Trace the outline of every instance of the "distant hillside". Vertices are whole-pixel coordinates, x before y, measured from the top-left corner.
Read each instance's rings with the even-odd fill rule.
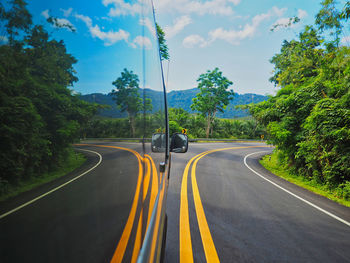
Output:
[[[233,108],[237,105],[243,105],[253,103],[251,102],[257,103],[268,99],[268,97],[266,96],[255,94],[236,94],[232,102],[226,108],[224,113],[218,113],[216,117],[223,118],[235,118],[244,117],[249,115],[246,111],[240,110]],[[193,99],[199,91],[196,87],[194,89],[174,91],[170,91],[167,95],[168,101],[168,107],[175,108],[182,108],[187,111],[192,113],[193,112],[190,107]],[[94,102],[100,104],[110,105],[112,109],[106,109],[101,111],[99,115],[107,117],[112,117],[117,118],[122,117],[126,117],[126,113],[121,113],[117,108],[115,102],[110,94],[92,93],[94,94],[81,95],[81,99],[90,102]],[[153,108],[153,112],[158,111],[161,106],[162,97],[162,93],[158,91],[147,89],[147,96],[152,100]]]

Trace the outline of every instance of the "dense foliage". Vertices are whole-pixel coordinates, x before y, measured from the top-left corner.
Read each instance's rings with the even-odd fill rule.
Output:
[[[70,91],[67,87],[72,85],[77,79],[72,65],[78,61],[67,52],[64,43],[51,38],[42,26],[33,24],[29,13],[26,8],[26,3],[22,0],[10,0],[6,8],[0,4],[0,20],[1,32],[6,32],[0,44],[0,134],[0,187],[8,183],[15,184],[34,175],[36,176],[53,169],[65,160],[70,144],[80,136],[82,126],[95,113],[95,106],[81,100]]]
[[[269,134],[270,142],[277,146],[281,159],[288,163],[297,173],[326,185],[331,189],[339,187],[344,190],[343,197],[350,196],[350,47],[339,45],[343,21],[347,22],[348,16],[340,11],[335,10],[334,0],[324,0],[322,4],[322,8],[316,17],[316,26],[306,26],[297,39],[283,42],[280,53],[275,55],[271,60],[275,67],[274,74],[271,79],[280,89],[275,96],[266,101],[250,107],[250,112],[260,123],[266,126]],[[344,12],[349,9],[344,8]]]
[[[224,138],[231,139],[260,139],[262,135],[266,134],[265,129],[253,119],[222,119],[216,118],[213,123],[213,135],[210,137],[220,139]],[[117,119],[111,118],[99,118],[89,121],[84,134],[86,137],[95,138],[131,138],[130,127],[130,121],[126,118],[121,118]],[[169,124],[170,134],[177,132],[181,132],[183,128],[187,129],[190,138],[205,138],[206,134],[206,118],[197,114],[192,114],[180,108],[169,108]],[[159,112],[158,113],[146,115],[146,137],[150,138],[152,134],[159,129],[159,121],[162,117]],[[135,137],[139,138],[143,137],[143,116],[139,114],[135,120],[136,124]]]

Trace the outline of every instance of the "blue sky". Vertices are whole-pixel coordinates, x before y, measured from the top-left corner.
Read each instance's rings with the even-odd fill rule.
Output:
[[[197,87],[196,81],[200,74],[217,67],[235,84],[231,88],[238,93],[274,94],[277,89],[268,80],[273,69],[268,60],[279,51],[283,40],[295,38],[304,25],[313,23],[315,15],[320,8],[320,0],[206,0],[154,0],[157,20],[165,32],[171,59],[164,63],[166,73],[169,65],[168,90],[179,90]],[[159,74],[156,62],[156,52],[149,5],[150,0],[108,0],[86,1],[42,1],[34,0],[29,2],[28,8],[34,16],[34,22],[43,24],[54,37],[65,41],[69,53],[73,54],[79,61],[75,66],[79,82],[74,85],[73,89],[83,94],[98,92],[107,93],[113,89],[111,82],[117,78],[124,67],[131,69],[139,75],[143,75],[142,66],[142,56],[146,55],[146,87],[153,88],[160,85]],[[68,29],[57,29],[45,22],[47,16],[55,16],[60,24],[69,24],[77,30],[73,33]],[[271,33],[270,28],[277,23],[283,25],[296,14],[302,21],[288,29],[282,27]],[[341,5],[345,1],[339,1]]]

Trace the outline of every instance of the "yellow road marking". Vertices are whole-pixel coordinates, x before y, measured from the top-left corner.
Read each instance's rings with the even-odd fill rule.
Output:
[[[152,179],[151,194],[150,199],[148,212],[147,227],[148,227],[153,209],[154,205],[158,192],[158,183],[159,183],[157,170],[155,164],[153,160],[150,156],[146,154],[145,157],[149,158],[151,160],[152,170]]]
[[[133,263],[136,262],[137,258],[138,255],[141,247],[141,243],[142,225],[143,210],[141,207],[141,211],[140,214],[137,228],[137,232],[135,240],[134,245],[131,262]]]
[[[206,155],[207,154],[203,154],[203,155],[197,158],[194,163],[192,167],[191,174],[191,178],[193,195],[195,206],[196,214],[202,241],[207,262],[220,262],[210,231],[206,218],[201,200],[197,183],[196,178],[195,172],[196,166],[198,162],[202,157]]]
[[[158,194],[159,181],[163,176],[163,185],[159,197],[156,220],[152,242],[151,263],[154,258],[155,247],[157,239],[157,235],[154,235],[158,232],[161,213],[161,207],[163,203],[165,188],[165,177],[161,172],[159,180],[157,170],[153,160],[148,154],[144,156],[148,158],[142,158],[140,154],[134,150],[122,147],[101,145],[83,144],[78,144],[84,146],[88,146],[112,148],[129,151],[137,157],[139,164],[139,175],[134,198],[127,222],[124,228],[123,232],[113,256],[111,262],[114,263],[118,263],[122,262],[132,229],[135,218],[136,210],[141,188],[143,171],[142,161],[146,163],[147,167],[147,173],[145,179],[145,183],[143,187],[143,201],[144,201],[148,191],[150,180],[151,168],[152,166],[152,178],[151,195],[149,205],[149,211],[147,225],[148,226],[156,198]],[[131,262],[136,262],[139,251],[141,247],[142,221],[143,213],[143,209],[141,209],[137,229],[137,231]]]
[[[142,205],[138,221],[138,223],[136,235],[134,245],[131,262],[136,262],[141,246],[142,232],[143,212],[143,207]],[[143,161],[146,165],[146,175],[143,181],[143,200],[141,201],[144,201],[147,195],[148,191],[149,183],[150,183],[151,165],[149,159],[143,157]]]
[[[147,168],[147,172],[145,178],[144,177],[143,190],[143,201],[144,201],[147,195],[148,191],[148,187],[149,187],[151,171],[151,167],[149,159],[145,158],[143,158],[144,163],[146,163]]]
[[[217,149],[213,150],[209,150],[199,154],[190,159],[185,168],[183,175],[181,189],[180,214],[180,263],[193,262],[193,255],[190,231],[187,190],[187,186],[188,174],[189,168],[194,160],[195,161],[192,167],[191,174],[192,189],[196,212],[199,228],[207,262],[220,262],[215,247],[205,215],[198,188],[195,171],[198,161],[203,157],[208,154],[215,152],[227,150],[248,148],[252,148],[267,147],[265,146],[246,146],[244,147],[233,147]]]
[[[193,263],[193,254],[191,238],[189,220],[188,204],[187,187],[188,170],[192,162],[197,156],[195,156],[188,162],[185,168],[182,180],[181,189],[180,212],[179,227],[180,227],[179,231],[180,239],[179,237],[180,245],[180,262],[187,263]]]
[[[136,213],[140,192],[143,174],[142,158],[140,154],[134,150],[122,147],[114,146],[99,145],[85,144],[77,144],[83,146],[89,146],[107,148],[111,148],[123,150],[128,151],[132,153],[137,157],[139,165],[139,174],[135,193],[131,209],[125,226],[121,237],[118,243],[117,247],[111,260],[112,263],[118,263],[122,262],[132,229]]]
[[[156,220],[155,225],[153,233],[152,241],[151,246],[151,253],[149,262],[153,262],[155,254],[156,242],[157,244],[159,226],[161,213],[161,208],[163,204],[163,201],[165,189],[165,178],[166,176],[162,173],[160,173],[160,178],[164,178],[162,180],[162,188],[159,196],[159,200],[158,202]]]

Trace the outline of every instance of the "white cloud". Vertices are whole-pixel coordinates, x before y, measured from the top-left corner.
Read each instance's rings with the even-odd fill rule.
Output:
[[[57,25],[57,26],[66,28],[68,30],[73,31],[71,30],[76,30],[76,29],[72,23],[68,20],[64,18],[56,18],[55,21],[55,25]],[[69,28],[70,26],[72,28]],[[68,25],[69,27],[67,27]]]
[[[66,10],[61,8],[59,9],[64,13],[62,14],[66,17],[69,17],[71,14],[73,10],[73,8],[71,7]]]
[[[189,14],[193,13],[201,15],[209,14],[216,15],[232,15],[234,12],[232,7],[239,4],[242,0],[208,0],[204,1],[194,0],[155,0],[155,8],[157,12],[164,13],[170,12],[172,13],[177,12],[183,14]],[[147,0],[136,0],[131,3],[125,0],[103,0],[102,2],[106,7],[111,6],[109,12],[109,16],[115,17],[116,16],[141,14],[141,12],[150,9],[144,8],[145,3],[148,4]]]
[[[191,0],[156,0],[155,5],[156,11],[161,13],[172,12],[170,13],[178,12],[182,14],[186,14],[195,13],[201,15],[209,14],[218,15],[231,15],[234,13],[231,5],[238,5],[242,0],[209,0],[205,1]],[[109,15],[112,16],[130,15],[141,14],[143,6],[148,0],[138,0],[133,3],[126,2],[125,0],[103,0],[102,3],[106,6],[113,6],[109,11]],[[147,8],[143,9],[147,11]]]
[[[283,16],[286,11],[287,11],[287,8],[279,8],[275,6],[273,7],[272,8],[272,12],[275,14],[279,17]]]
[[[285,28],[290,26],[291,27],[294,25],[292,24],[291,23],[291,18],[279,18],[278,21],[277,19],[273,25],[271,30],[277,31],[281,29],[281,28]]]
[[[41,14],[44,18],[48,19],[50,17],[48,8],[47,10],[42,11]]]
[[[222,40],[227,42],[233,45],[239,45],[241,41],[245,39],[254,37],[257,33],[259,27],[261,23],[275,16],[279,16],[283,14],[287,9],[280,9],[274,6],[269,12],[257,15],[252,18],[251,22],[239,27],[239,30],[233,30],[235,29],[228,30],[221,28],[217,28],[213,30],[208,33],[208,41],[202,37],[198,35],[191,35],[187,37],[183,40],[183,45],[188,48],[195,47],[193,46],[205,47],[217,40]]]
[[[68,19],[64,18],[59,18],[53,17],[54,21],[52,23],[54,27],[59,27],[64,28],[70,31],[75,31],[76,29],[75,27]],[[48,9],[43,11],[42,10],[41,14],[43,17],[47,19],[50,18],[49,10]]]
[[[127,42],[129,37],[129,33],[121,29],[115,32],[116,31],[111,30],[107,32],[101,31],[100,27],[97,25],[95,25],[95,26],[89,29],[92,36],[95,37],[100,38],[98,39],[103,40],[105,45],[108,46],[112,45],[119,41],[123,40]]]
[[[270,12],[265,14],[260,14],[253,17],[252,22],[247,24],[240,30],[227,30],[220,28],[218,28],[214,30],[209,32],[209,36],[210,42],[212,42],[219,39],[219,40],[223,40],[231,44],[235,45],[239,45],[241,41],[247,38],[251,38],[254,37],[257,31],[258,26],[265,20],[269,19],[271,16]]]
[[[187,36],[183,41],[183,45],[187,48],[192,48],[196,46],[203,47],[207,46],[208,44],[208,43],[205,39],[198,35],[189,35],[191,36]]]
[[[228,1],[233,3],[234,5],[238,5],[241,1],[242,0],[228,0]]]
[[[281,29],[282,28],[293,28],[297,26],[295,19],[295,17],[284,17],[277,19],[274,23],[271,28],[271,30],[277,31]],[[299,9],[298,8],[297,17],[300,19],[302,19],[308,16],[307,12],[305,10]]]
[[[174,20],[173,25],[164,27],[164,30],[166,38],[169,39],[176,35],[180,32],[188,25],[191,23],[192,23],[192,21],[190,17],[185,15]]]
[[[143,26],[146,26],[150,32],[151,32],[152,36],[156,37],[156,32],[154,24],[149,18],[144,18],[146,19],[140,19],[139,24]]]
[[[79,14],[75,14],[75,17],[80,20],[84,22],[88,28],[92,27],[92,21],[90,17]]]
[[[98,21],[99,19],[111,22],[112,20],[112,18],[104,16],[105,17],[98,18],[97,16]]]
[[[111,30],[107,32],[102,31],[98,25],[93,26],[92,20],[90,17],[78,14],[75,14],[75,17],[80,20],[84,22],[88,28],[92,37],[97,38],[103,41],[106,46],[109,46],[114,44],[119,41],[123,40],[128,43],[128,39],[130,34],[124,30],[120,29],[116,31]]]
[[[195,13],[201,15],[209,14],[216,15],[231,15],[234,13],[232,7],[228,5],[226,0],[212,0],[210,1],[201,2],[195,1],[184,1],[183,5],[179,4],[177,8],[181,13]],[[175,1],[173,2],[177,2],[179,1]]]
[[[151,40],[149,38],[141,36],[137,36],[131,44],[132,47],[135,48],[138,46],[142,48],[150,49],[152,46]]]
[[[143,1],[141,0],[133,4],[127,3],[123,0],[103,0],[102,3],[106,6],[113,5],[114,7],[109,10],[109,15],[113,17],[116,16],[127,15],[131,14],[130,15],[140,14],[142,11],[142,5]]]
[[[298,8],[298,12],[297,16],[301,19],[302,19],[308,16],[307,12],[305,10],[299,9]]]

